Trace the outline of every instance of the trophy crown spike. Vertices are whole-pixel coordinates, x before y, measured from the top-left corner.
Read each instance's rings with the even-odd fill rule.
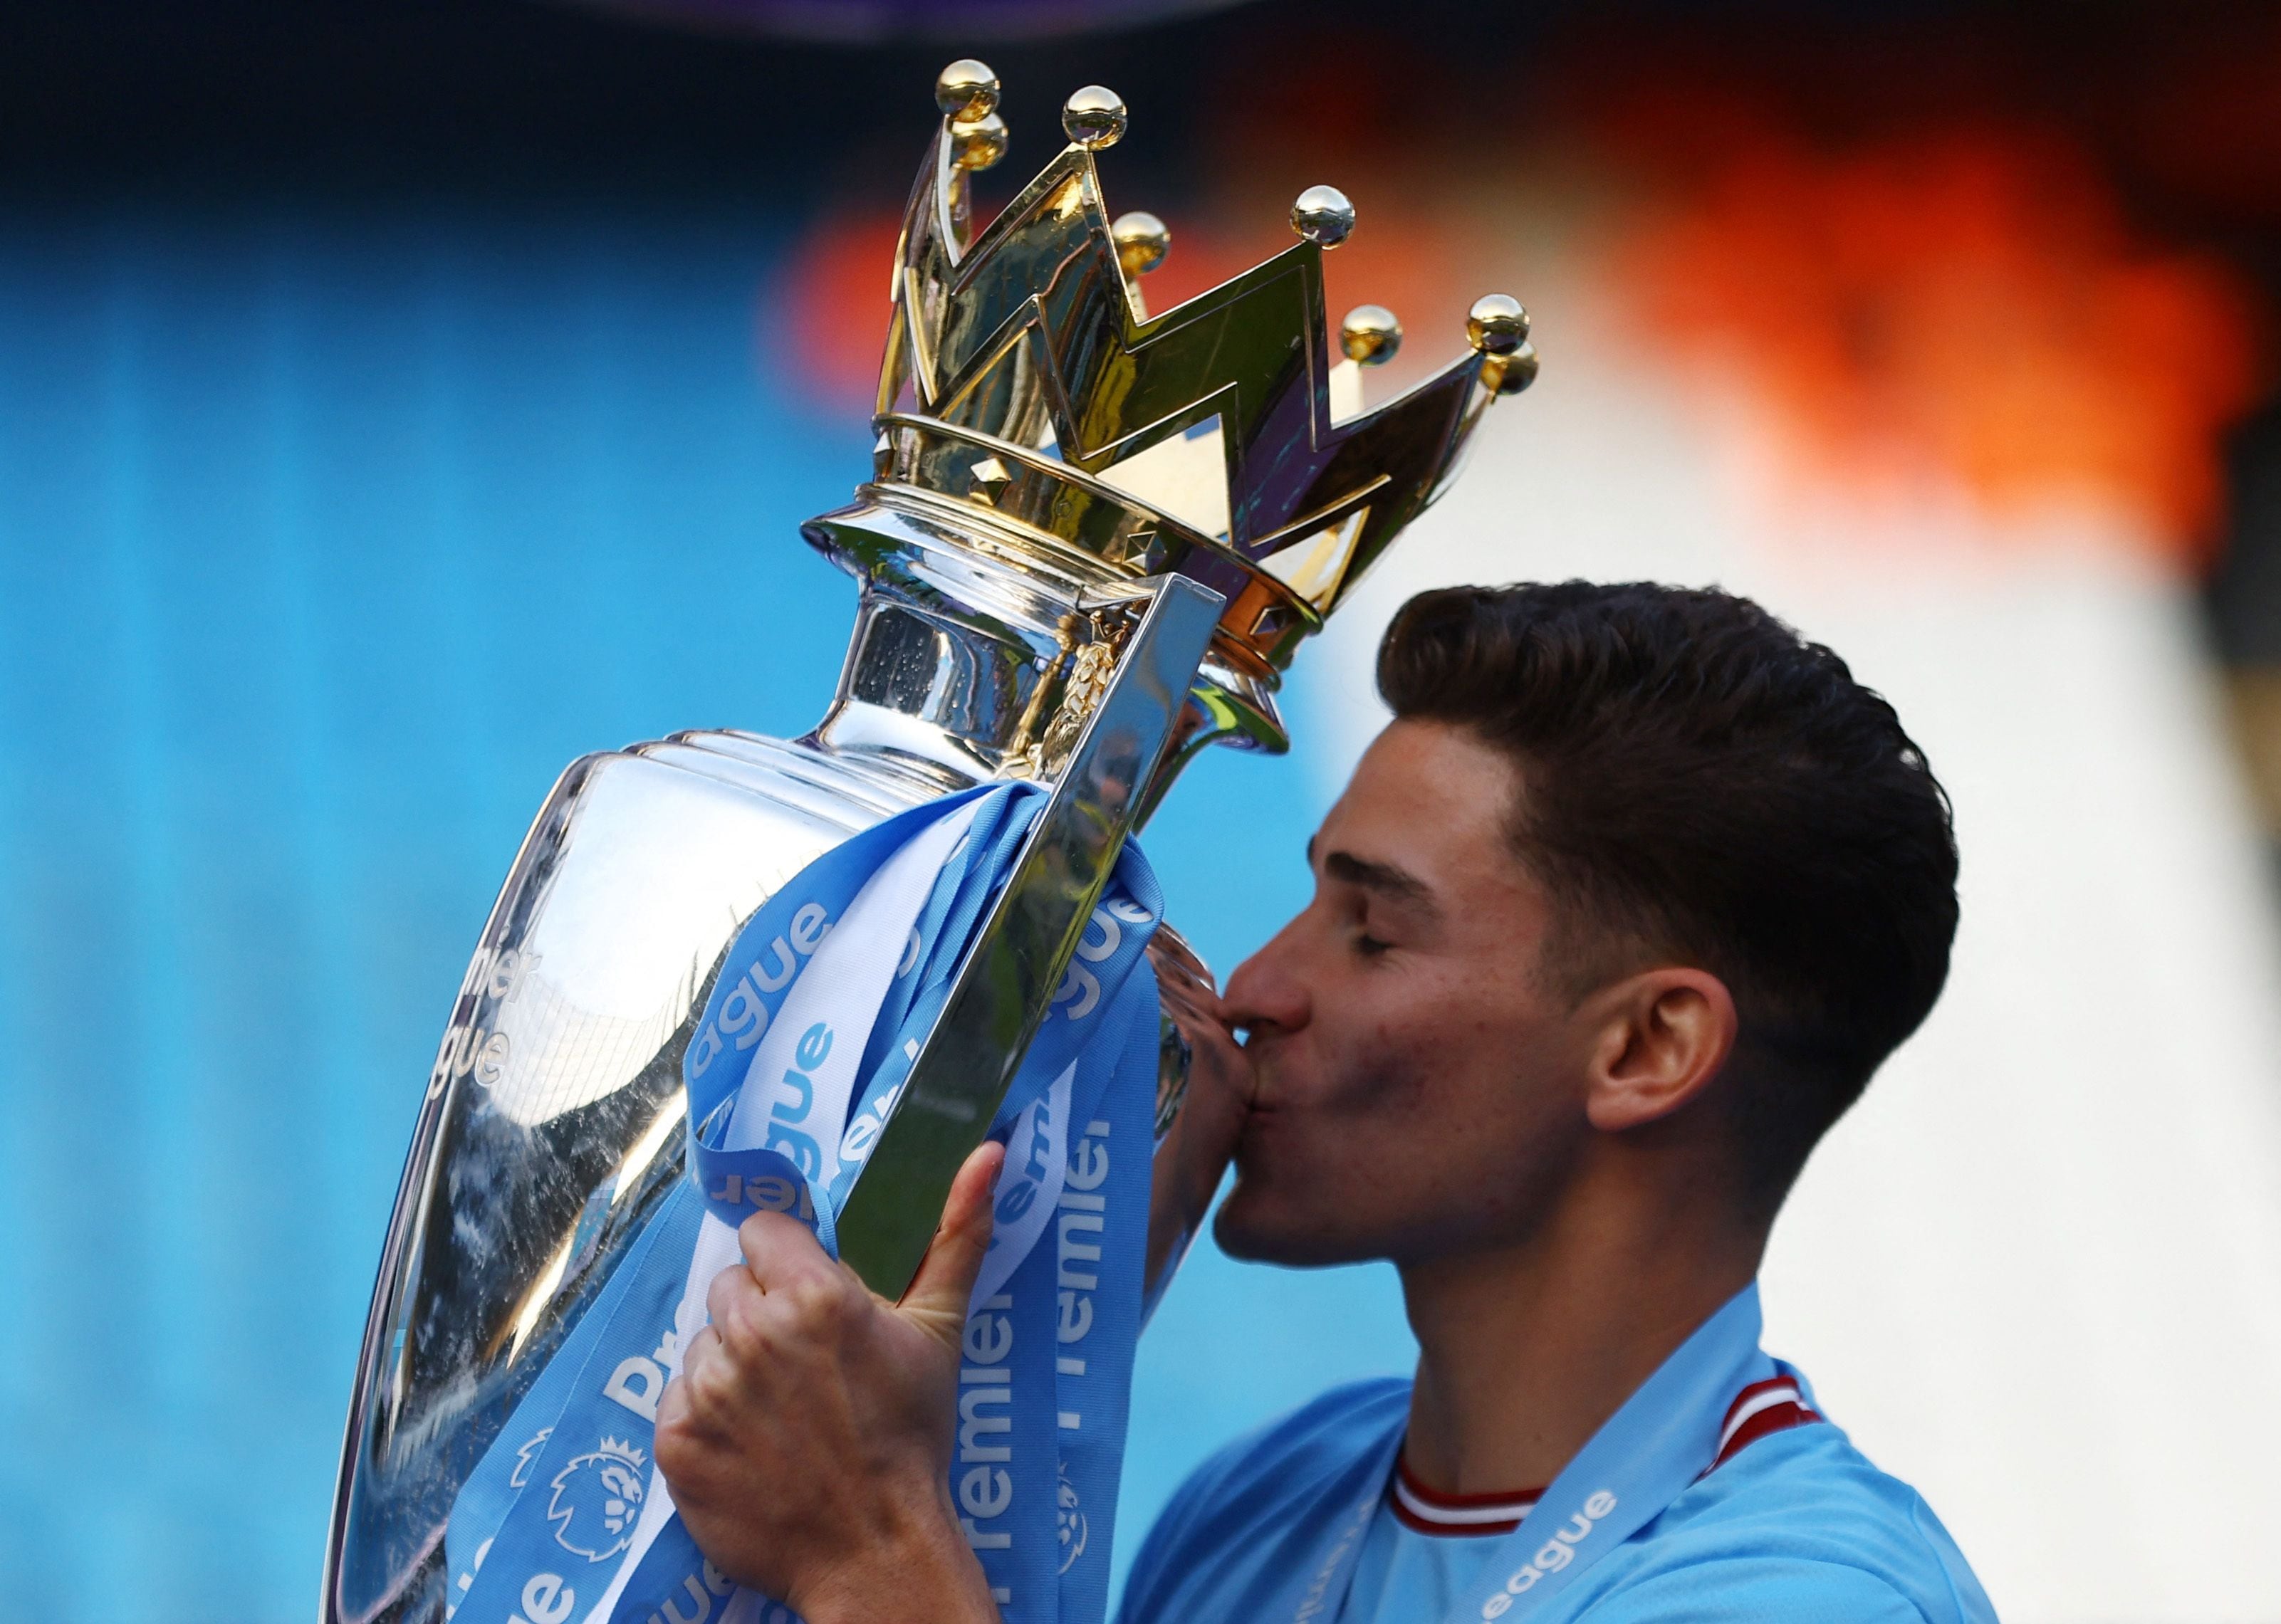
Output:
[[[1164,260],[1171,234],[1154,214],[1109,214],[1094,158],[1125,135],[1129,111],[1114,91],[1088,84],[1062,109],[1068,143],[995,218],[977,228],[970,176],[1005,151],[997,76],[983,62],[960,59],[935,84],[940,125],[911,196],[896,256],[893,308],[878,399],[876,476],[848,514],[885,507],[913,512],[1002,561],[1017,554],[1116,592],[1136,577],[1180,572],[1227,598],[1215,654],[1268,684],[1399,533],[1446,487],[1488,402],[1526,386],[1536,372],[1526,313],[1515,299],[1491,294],[1467,313],[1468,349],[1407,394],[1364,410],[1358,367],[1390,360],[1403,338],[1393,313],[1365,305],[1334,330],[1326,316],[1321,256],[1353,232],[1355,205],[1334,186],[1309,187],[1290,211],[1299,242],[1223,284],[1163,312],[1149,312],[1140,280]],[[818,545],[862,525],[850,515],[827,515],[809,528]]]

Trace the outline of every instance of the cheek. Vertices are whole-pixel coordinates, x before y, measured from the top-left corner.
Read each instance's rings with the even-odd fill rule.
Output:
[[[1456,995],[1419,1000],[1373,1013],[1357,1009],[1341,1039],[1331,1071],[1339,1082],[1327,1105],[1356,1128],[1363,1126],[1389,1152],[1426,1149],[1439,1162],[1465,1165],[1478,1158],[1510,1156],[1513,1139],[1530,1137],[1570,1110],[1563,1080],[1573,1069],[1564,1060],[1557,1023],[1540,1019],[1519,1000],[1491,988],[1467,986]]]
[[[1380,998],[1371,1001],[1356,998],[1321,1036],[1324,1087],[1318,1103],[1323,1115],[1338,1118],[1349,1132],[1401,1138],[1441,1132],[1437,1126],[1462,1115],[1476,1088],[1472,1075],[1496,1040],[1476,1024],[1423,998]]]
[[[1514,967],[1482,959],[1341,974],[1318,984],[1307,1028],[1262,1052],[1263,1098],[1278,1110],[1272,1137],[1307,1162],[1378,1157],[1411,1164],[1421,1154],[1465,1165],[1481,1138],[1507,1141],[1556,1105],[1560,1031],[1560,1012],[1540,1008]]]
[[[1343,1115],[1396,1115],[1411,1111],[1426,1102],[1432,1091],[1432,1072],[1442,1056],[1430,1021],[1417,1008],[1357,999],[1349,1000],[1334,1020],[1318,1023],[1315,1035],[1322,1063],[1318,1108]]]

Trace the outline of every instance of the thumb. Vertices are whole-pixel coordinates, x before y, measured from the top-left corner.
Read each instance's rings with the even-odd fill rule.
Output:
[[[898,1306],[898,1312],[955,1350],[963,1334],[970,1300],[992,1236],[994,1187],[1004,1160],[1004,1147],[987,1141],[969,1156],[953,1181],[939,1228],[917,1272]]]

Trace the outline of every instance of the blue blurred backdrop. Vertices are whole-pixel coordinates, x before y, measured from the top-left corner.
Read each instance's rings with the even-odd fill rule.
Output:
[[[797,541],[797,522],[845,499],[869,460],[860,415],[807,406],[755,319],[800,209],[481,198],[340,202],[260,191],[215,197],[17,197],[0,210],[0,1434],[27,1463],[0,1487],[0,1616],[58,1624],[260,1624],[312,1617],[344,1404],[380,1238],[438,1032],[496,887],[553,775],[578,754],[694,725],[804,731],[829,696],[851,613],[851,585]],[[1240,1270],[1203,1246],[1144,1344],[1119,1537],[1121,1559],[1181,1473],[1218,1441],[1342,1376],[1403,1368],[1410,1352],[1388,1275]],[[1148,840],[1181,924],[1223,973],[1300,901],[1317,791],[1303,762],[1218,754],[1194,770]]]
[[[1013,155],[980,183],[986,209],[1037,171],[1071,88],[1114,85],[1133,118],[1104,166],[1110,196],[1174,222],[1174,251],[1148,285],[1158,310],[1282,246],[1287,199],[1322,180],[1352,189],[1365,227],[1330,264],[1332,308],[1383,301],[1412,324],[1390,379],[1456,344],[1455,311],[1494,286],[1540,305],[1553,391],[1504,416],[1501,491],[1481,464],[1381,584],[1579,569],[1744,584],[1862,661],[1945,763],[1968,846],[1966,928],[1944,1010],[1807,1175],[1767,1276],[1779,1332],[1874,1456],[1925,1486],[2011,1618],[2281,1618],[2281,1581],[2254,1554],[2276,1520],[2273,1268],[2281,1251],[2269,930],[2215,698],[2222,681],[2270,853],[2281,860],[2281,407],[2271,336],[2281,332],[2281,7],[2000,5],[1992,0],[1256,0],[1210,12],[1174,0],[12,0],[0,11],[0,1442],[27,1465],[0,1483],[0,1624],[300,1624],[313,1617],[342,1416],[387,1210],[438,1035],[494,891],[555,773],[581,753],[693,726],[803,731],[831,692],[854,593],[795,534],[861,478],[891,245],[946,59],[978,51],[1002,77]],[[1385,1271],[1304,1275],[1234,1266],[1202,1247],[1141,1346],[1117,1566],[1184,1470],[1237,1431],[1343,1377],[1403,1369],[1412,1352]],[[1207,756],[1147,835],[1179,921],[1224,973],[1302,900],[1301,844],[1365,718],[1338,713],[1319,647],[1294,673],[1294,757]],[[692,17],[882,33],[861,44],[671,27]],[[2107,1533],[2197,1507],[2196,1559]],[[1009,42],[989,21],[1157,19]],[[2204,668],[2189,606],[2223,529]],[[2184,1369],[2227,1405],[2147,1406]],[[2148,1078],[2177,1121],[2150,1133]]]

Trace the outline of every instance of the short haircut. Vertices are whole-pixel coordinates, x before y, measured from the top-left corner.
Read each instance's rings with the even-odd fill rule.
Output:
[[[1735,1056],[1714,1091],[1736,1131],[1749,1188],[1777,1203],[1817,1141],[1932,1008],[1945,980],[1957,919],[1957,858],[1949,800],[1889,703],[1855,681],[1841,659],[1745,599],[1718,591],[1576,582],[1435,590],[1411,599],[1396,615],[1379,651],[1378,687],[1398,718],[1458,724],[1514,761],[1523,775],[1511,833],[1520,861],[1549,893],[1557,914],[1544,972],[1575,998],[1655,960],[1685,963],[1719,976],[1736,1001],[1740,1028]]]

